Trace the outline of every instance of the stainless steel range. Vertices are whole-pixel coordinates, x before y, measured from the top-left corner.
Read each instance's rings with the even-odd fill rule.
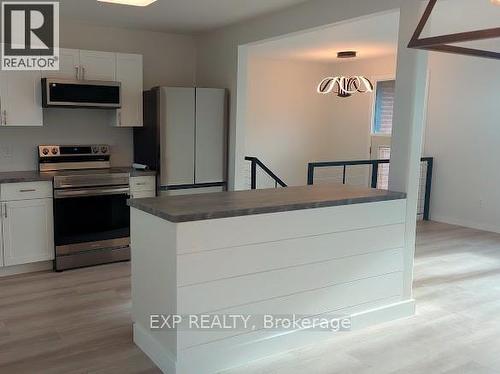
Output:
[[[110,148],[106,145],[76,145],[74,146],[39,146],[39,171],[54,172],[54,226],[55,248],[55,270],[59,271],[93,265],[130,260],[130,210],[126,203],[130,195],[129,184],[129,170],[110,167]]]

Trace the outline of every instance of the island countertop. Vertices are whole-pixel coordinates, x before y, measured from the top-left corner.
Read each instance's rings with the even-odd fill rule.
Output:
[[[156,216],[171,222],[176,223],[251,215],[282,212],[307,209],[366,203],[405,199],[407,195],[404,193],[343,185],[324,184],[324,185],[241,191],[215,193],[139,199],[133,199],[128,201],[129,206]]]

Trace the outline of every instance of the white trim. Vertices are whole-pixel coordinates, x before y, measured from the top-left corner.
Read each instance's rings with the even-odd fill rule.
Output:
[[[136,323],[133,324],[133,338],[134,342],[155,364],[163,373],[176,374],[176,361],[169,351],[162,348],[161,344],[157,342],[155,338],[148,332]]]
[[[400,8],[394,8],[385,11],[368,14],[358,17],[348,18],[335,22],[302,30],[296,31],[237,45],[237,52],[236,94],[236,113],[234,127],[234,138],[230,138],[229,155],[228,154],[229,164],[229,190],[247,189],[245,185],[244,169],[244,165],[246,134],[246,116],[247,108],[248,76],[248,52],[250,48],[271,42],[274,42],[297,36],[328,29],[333,27],[379,16],[389,14],[400,13]],[[325,62],[325,64],[330,64],[333,62]],[[370,122],[370,133],[372,126]]]
[[[237,87],[236,116],[234,133],[233,154],[233,165],[229,163],[233,170],[229,170],[229,190],[241,190],[245,189],[245,177],[243,174],[245,170],[244,165],[245,161],[244,159],[246,151],[246,129],[247,123],[246,119],[248,94],[248,63],[249,59],[248,54],[248,47],[245,45],[238,47],[237,78]],[[232,158],[230,154],[229,160]]]

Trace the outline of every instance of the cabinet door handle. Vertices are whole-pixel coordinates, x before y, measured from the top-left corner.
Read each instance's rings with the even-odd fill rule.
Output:
[[[18,191],[22,193],[32,192],[36,192],[36,189],[22,189]]]
[[[85,67],[81,66],[83,67],[81,67],[82,75],[81,79],[84,80],[85,80]]]
[[[6,220],[8,218],[7,205],[8,204],[4,204],[4,216]]]
[[[77,80],[81,79],[79,78],[80,72],[80,68],[79,66],[75,66],[75,74],[76,80]]]

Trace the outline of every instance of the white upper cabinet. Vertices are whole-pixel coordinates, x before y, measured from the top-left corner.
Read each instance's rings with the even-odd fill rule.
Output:
[[[80,50],[80,64],[81,70],[80,79],[88,80],[109,81],[116,81],[116,53],[108,52],[92,51]]]
[[[59,70],[55,71],[0,71],[0,126],[43,126],[43,116],[41,86],[41,78],[49,78],[103,81],[119,81],[122,85],[122,108],[116,112],[110,111],[112,115],[112,125],[122,127],[143,127],[143,59],[142,55],[71,49],[60,49]]]
[[[75,79],[79,79],[80,67],[80,51],[75,49],[60,49],[59,66],[59,71],[42,71],[42,77],[47,78]]]
[[[41,100],[41,71],[0,71],[0,125],[5,126],[43,126],[43,114]]]
[[[117,111],[116,116],[115,125],[121,127],[143,127],[143,59],[142,55],[130,54],[124,54],[118,53],[116,56],[116,81],[121,82],[122,108]]]

